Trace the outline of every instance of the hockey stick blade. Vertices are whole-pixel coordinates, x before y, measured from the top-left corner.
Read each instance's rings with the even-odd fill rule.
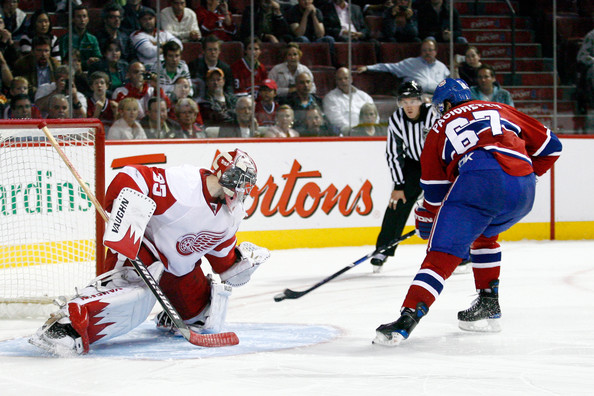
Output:
[[[415,230],[408,232],[400,237],[395,239],[389,243],[377,249],[356,261],[344,267],[340,270],[322,280],[311,287],[303,291],[294,291],[290,289],[285,289],[285,291],[274,296],[274,301],[279,302],[288,299],[297,299],[310,292],[327,283],[354,267],[362,263],[376,254],[388,250],[397,245],[401,242],[415,235]]]

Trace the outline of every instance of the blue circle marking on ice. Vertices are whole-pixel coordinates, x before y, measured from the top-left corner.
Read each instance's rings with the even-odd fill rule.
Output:
[[[176,336],[157,329],[152,321],[147,321],[128,334],[92,346],[90,353],[80,358],[114,358],[138,360],[161,360],[194,359],[238,355],[261,352],[267,352],[309,346],[333,340],[341,334],[340,330],[334,327],[325,325],[280,324],[261,323],[231,323],[222,331],[233,331],[238,335],[240,343],[234,346],[213,348],[198,347],[189,343],[180,336]],[[0,341],[0,356],[27,357],[51,357],[51,355],[28,343],[28,337]]]

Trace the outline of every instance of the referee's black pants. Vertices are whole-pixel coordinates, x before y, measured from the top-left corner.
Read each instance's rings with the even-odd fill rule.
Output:
[[[386,209],[380,232],[377,239],[376,246],[378,248],[387,244],[393,240],[400,237],[410,213],[414,206],[422,191],[420,186],[421,170],[420,162],[410,159],[405,159],[403,171],[405,183],[404,184],[404,191],[406,202],[398,201],[396,209],[392,209],[389,205]],[[387,256],[393,256],[397,246],[383,253]]]

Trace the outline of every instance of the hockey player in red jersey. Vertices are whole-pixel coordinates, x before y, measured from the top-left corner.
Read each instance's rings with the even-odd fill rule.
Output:
[[[558,158],[562,148],[560,141],[550,130],[534,119],[504,104],[471,100],[471,93],[465,82],[448,78],[439,84],[433,96],[433,106],[442,115],[427,135],[421,158],[421,185],[424,191],[424,204],[415,209],[415,220],[417,231],[422,238],[429,240],[426,256],[410,287],[402,305],[400,319],[377,327],[374,343],[384,345],[395,346],[408,337],[443,289],[445,281],[463,259],[467,259],[470,252],[478,297],[470,308],[458,313],[459,328],[470,331],[500,331],[499,321],[501,314],[498,298],[501,251],[497,240],[499,233],[508,229],[530,212],[534,201],[536,178],[547,172]]]
[[[233,287],[241,286],[249,281],[251,275],[269,256],[268,250],[247,242],[236,245],[236,233],[245,214],[243,202],[256,182],[257,171],[255,163],[246,152],[235,150],[217,155],[210,170],[188,165],[164,169],[137,165],[126,167],[111,182],[106,194],[106,209],[111,213],[104,237],[105,244],[110,247],[106,259],[110,270],[94,280],[71,300],[65,303],[30,339],[31,343],[56,354],[67,352],[86,353],[91,345],[125,334],[145,321],[155,304],[155,298],[130,265],[125,256],[130,257],[129,250],[137,251],[140,244],[138,257],[147,267],[182,318],[194,332],[219,333],[225,319],[227,300]],[[157,327],[172,332],[176,331],[166,313],[162,312],[155,316]],[[201,265],[203,257],[207,259],[214,273],[219,275],[222,283],[217,283],[210,275],[206,276]],[[127,230],[124,238],[113,236],[121,230]]]
[[[254,95],[256,98],[261,83],[268,78],[268,73],[265,66],[258,60],[261,52],[261,40],[257,38],[254,38],[253,45],[249,38],[244,41],[245,52],[243,57],[234,62],[231,66],[232,73],[234,78],[234,91],[236,95],[240,95],[251,94],[252,78],[252,74],[253,72]]]

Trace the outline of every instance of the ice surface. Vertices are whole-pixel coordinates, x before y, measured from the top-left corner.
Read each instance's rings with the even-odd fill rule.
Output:
[[[394,395],[591,395],[594,383],[594,241],[502,242],[503,258],[500,292],[503,332],[495,334],[466,333],[457,328],[456,312],[470,305],[475,296],[472,273],[455,275],[448,279],[443,293],[409,338],[395,349],[371,344],[376,326],[396,319],[403,297],[424,256],[424,245],[402,245],[387,263],[382,273],[372,275],[369,263],[362,264],[298,300],[273,301],[273,296],[286,288],[302,290],[368,253],[373,247],[359,247],[273,251],[271,259],[255,273],[251,282],[233,292],[227,317],[230,331],[235,325],[239,336],[250,326],[261,329],[271,326],[270,343],[254,352],[254,343],[244,334],[246,353],[232,356],[198,356],[190,344],[186,355],[177,343],[169,349],[143,341],[151,357],[122,356],[122,350],[106,343],[94,356],[65,359],[30,356],[26,353],[0,354],[0,395],[55,395],[156,394],[179,392],[206,395]],[[0,324],[0,348],[21,342],[41,325],[41,320],[2,320]],[[329,341],[308,346],[291,346],[290,342],[303,336],[305,327],[337,332]],[[147,323],[129,336],[137,337],[150,330]],[[277,335],[287,324],[287,345]],[[266,352],[266,346],[290,348]],[[319,333],[312,331],[312,343]]]

